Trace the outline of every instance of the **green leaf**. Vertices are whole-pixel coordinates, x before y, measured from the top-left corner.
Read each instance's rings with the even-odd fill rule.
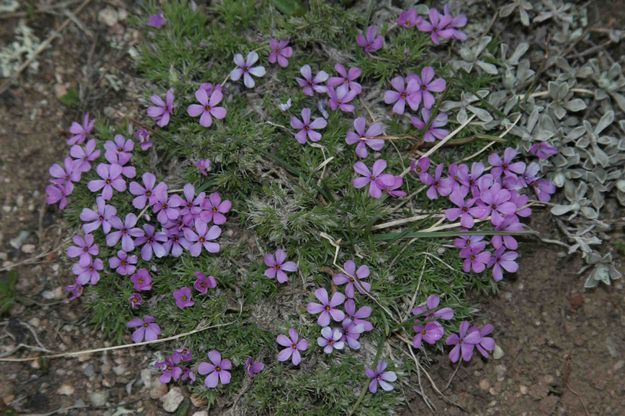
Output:
[[[282,13],[288,16],[302,16],[305,12],[305,8],[301,1],[295,0],[273,0],[274,6]]]
[[[15,298],[16,292],[15,288],[17,279],[17,271],[10,271],[0,278],[0,316],[3,315],[9,311],[15,302]]]

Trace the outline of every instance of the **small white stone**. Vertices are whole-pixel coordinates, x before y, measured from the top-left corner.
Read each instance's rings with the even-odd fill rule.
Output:
[[[502,348],[498,345],[497,344],[493,353],[493,357],[495,360],[499,360],[500,359],[504,356],[504,352]]]
[[[66,384],[64,384],[60,386],[56,391],[57,394],[69,396],[73,394],[75,390],[73,386]]]
[[[167,412],[172,413],[176,411],[184,399],[182,391],[179,387],[173,387],[169,392],[160,399],[163,403],[163,409]]]

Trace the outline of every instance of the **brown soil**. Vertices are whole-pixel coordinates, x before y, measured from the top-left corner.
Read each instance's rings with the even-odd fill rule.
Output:
[[[17,303],[0,323],[0,356],[8,356],[21,344],[20,350],[33,355],[38,344],[53,351],[77,350],[106,344],[96,329],[89,326],[81,304],[65,304],[61,288],[71,281],[57,248],[66,235],[56,210],[46,207],[43,193],[49,165],[62,160],[67,151],[62,132],[82,112],[64,107],[57,98],[65,88],[78,88],[81,92],[81,109],[108,115],[121,108],[124,92],[116,92],[101,74],[115,74],[131,92],[133,83],[123,71],[129,60],[124,52],[137,36],[123,21],[109,27],[97,20],[101,8],[123,5],[111,1],[101,4],[96,2],[79,16],[88,33],[73,24],[39,59],[41,65],[38,73],[22,75],[19,84],[0,96],[0,261],[2,269],[44,253],[48,254],[14,269],[18,272]],[[507,415],[622,415],[625,395],[625,301],[622,285],[583,292],[583,280],[575,274],[581,262],[571,257],[561,257],[557,247],[528,241],[523,244],[521,266],[518,277],[502,282],[500,294],[483,304],[481,317],[496,326],[496,338],[505,353],[501,359],[487,362],[476,360],[459,368],[448,389],[444,389],[455,371],[442,356],[429,370],[434,383],[444,392],[444,400],[425,379],[423,387],[436,406],[436,414]],[[167,389],[154,384],[154,373],[149,371],[149,356],[139,349],[122,352],[32,363],[0,363],[0,413],[47,413],[64,409],[71,415],[122,414],[122,408],[140,414],[163,414],[162,406],[156,399],[165,393]],[[28,22],[42,39],[64,20],[65,16],[36,13]],[[8,44],[16,19],[0,20],[0,45]],[[420,399],[411,403],[405,414],[430,414],[429,410]],[[17,249],[11,244],[21,233],[24,237]],[[111,39],[124,44],[119,50],[110,47]],[[540,227],[547,232],[553,229],[548,222]],[[7,270],[2,270],[0,279],[7,279]]]

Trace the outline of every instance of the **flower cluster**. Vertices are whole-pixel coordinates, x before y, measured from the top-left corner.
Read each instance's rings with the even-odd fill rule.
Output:
[[[190,350],[186,348],[178,349],[168,356],[162,361],[156,363],[155,367],[162,371],[160,378],[160,382],[163,384],[167,384],[178,381],[190,383],[194,382],[196,378],[195,373],[187,363],[191,362],[193,358]]]
[[[531,215],[528,196],[522,193],[525,188],[532,188],[540,201],[547,202],[555,191],[555,187],[549,180],[539,178],[539,165],[534,162],[527,164],[516,159],[518,152],[512,148],[507,148],[502,156],[494,153],[489,156],[488,161],[490,166],[486,167],[482,162],[475,162],[470,166],[462,163],[449,165],[447,170],[448,176],[443,178],[444,165],[435,166],[434,175],[429,173],[430,161],[427,157],[412,162],[411,168],[427,188],[427,197],[433,200],[445,195],[455,207],[445,209],[445,218],[450,221],[459,221],[459,225],[466,230],[472,229],[477,221],[489,221],[497,231],[510,232],[523,230],[521,219]],[[483,236],[463,235],[454,240],[454,244],[460,251],[460,255],[464,262],[463,268],[465,272],[481,273],[487,268],[491,268],[493,278],[497,281],[502,280],[504,271],[512,273],[517,271],[518,267],[516,261],[518,244],[513,235],[494,235],[490,241],[492,251],[486,249],[488,243]]]
[[[463,15],[452,15],[447,4],[441,14],[436,8],[430,8],[427,17],[418,16],[416,9],[410,9],[402,12],[397,20],[398,25],[405,28],[417,28],[419,31],[430,34],[432,42],[436,45],[440,44],[441,40],[456,40],[463,41],[467,39],[467,35],[459,29],[467,25],[467,18]]]

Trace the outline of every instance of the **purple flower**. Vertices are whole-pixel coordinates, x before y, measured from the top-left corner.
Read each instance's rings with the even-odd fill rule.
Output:
[[[289,40],[284,40],[270,39],[269,43],[271,51],[268,58],[268,61],[273,64],[278,63],[280,67],[285,68],[288,66],[288,59],[292,57],[293,53],[293,49],[289,45]]]
[[[491,221],[494,225],[498,225],[502,223],[506,217],[515,213],[517,207],[514,203],[510,201],[511,194],[508,190],[504,189],[496,182],[491,188],[480,193],[478,204],[483,207],[483,212],[480,218],[484,218],[490,215],[491,217]]]
[[[271,279],[275,279],[281,284],[288,282],[287,272],[295,272],[298,268],[296,263],[291,261],[286,261],[287,253],[283,249],[279,249],[273,254],[269,253],[264,256],[264,264],[268,267],[265,272],[265,276]]]
[[[515,273],[518,269],[518,265],[516,261],[518,253],[514,251],[506,251],[505,247],[501,246],[495,250],[495,251],[490,257],[489,263],[489,267],[493,267],[492,274],[493,278],[496,282],[502,280],[504,271],[511,273]]]
[[[195,374],[191,368],[187,367],[183,367],[182,370],[183,371],[181,376],[180,379],[182,382],[194,383],[196,378]]]
[[[324,85],[320,85],[328,80],[329,76],[325,71],[319,71],[313,78],[311,66],[307,64],[300,68],[300,72],[303,78],[296,77],[297,84],[303,89],[304,94],[308,96],[313,96],[315,92],[321,94],[327,92],[327,87]]]
[[[191,222],[200,216],[205,198],[205,193],[201,192],[196,197],[195,193],[195,189],[193,185],[188,183],[183,186],[183,192],[184,198],[177,195],[172,196],[179,200],[178,206],[180,207],[180,216],[182,216],[185,224],[193,223]]]
[[[497,153],[491,154],[488,158],[489,163],[492,167],[492,173],[494,177],[499,177],[502,175],[515,177],[524,173],[526,166],[524,162],[513,162],[514,158],[519,154],[514,148],[506,148],[502,159]]]
[[[395,388],[391,383],[397,380],[397,376],[395,372],[391,371],[385,371],[387,367],[386,361],[382,360],[378,364],[375,370],[367,367],[365,371],[366,376],[371,380],[368,388],[371,393],[376,394],[379,385],[384,391],[391,391]]]
[[[209,288],[211,289],[216,288],[217,284],[216,278],[212,276],[207,276],[201,272],[195,272],[196,280],[194,283],[194,287],[199,293],[203,295],[207,293]]]
[[[446,345],[454,346],[449,353],[450,360],[454,363],[458,362],[461,358],[467,362],[471,360],[475,346],[480,340],[480,336],[479,331],[469,331],[470,323],[464,320],[460,325],[458,334],[454,333],[448,336],[446,341]]]
[[[407,77],[408,83],[415,79],[417,87],[414,97],[416,103],[416,107],[418,107],[420,103],[423,103],[424,108],[429,110],[433,107],[435,100],[433,92],[440,93],[446,89],[446,83],[444,79],[440,78],[434,79],[435,75],[435,72],[433,68],[428,66],[423,68],[421,72],[421,78],[418,75],[412,74]],[[414,107],[413,110],[417,110]]]
[[[373,325],[365,319],[370,317],[372,312],[371,307],[367,306],[363,306],[358,309],[356,309],[355,301],[352,299],[347,299],[344,304],[345,314],[345,319],[351,321],[355,325],[362,325],[365,332],[366,331],[373,331]]]
[[[437,45],[439,44],[441,39],[450,39],[455,35],[455,30],[450,26],[453,20],[452,16],[446,14],[442,16],[437,9],[430,8],[428,13],[429,17],[429,21],[426,19],[422,19],[417,26],[421,32],[430,33],[432,42]]]
[[[190,117],[200,117],[200,125],[207,128],[211,126],[213,122],[213,118],[220,120],[225,119],[227,112],[225,108],[217,105],[222,101],[223,97],[221,86],[216,86],[209,95],[206,90],[201,88],[196,91],[195,94],[196,100],[201,104],[192,104],[188,106],[187,111]]]
[[[79,263],[82,267],[90,264],[92,260],[92,256],[96,256],[99,252],[99,248],[97,244],[95,244],[93,234],[85,234],[84,237],[76,234],[73,238],[74,246],[70,246],[67,250],[67,256],[71,258],[79,257]]]
[[[204,383],[207,388],[212,389],[216,387],[220,383],[223,385],[229,384],[231,379],[231,375],[230,371],[232,367],[232,362],[228,359],[222,359],[221,355],[217,350],[213,350],[208,353],[208,358],[210,362],[201,362],[198,367],[198,373],[202,375],[207,375]]]
[[[72,192],[68,192],[65,186],[54,182],[45,187],[46,197],[46,203],[49,205],[58,203],[61,210],[63,210],[67,205],[68,203],[67,196]]]
[[[160,258],[166,255],[167,253],[163,244],[167,241],[167,235],[163,232],[157,232],[154,226],[150,224],[144,224],[143,227],[142,234],[137,236],[134,242],[136,246],[141,246],[141,256],[143,260],[147,261],[151,260],[153,253],[156,257]]]
[[[318,345],[323,348],[324,353],[329,354],[335,349],[340,350],[344,349],[345,344],[343,340],[343,334],[341,330],[337,328],[333,329],[327,326],[321,329],[321,337],[318,337],[317,342]]]
[[[92,192],[96,192],[102,190],[101,196],[102,196],[104,200],[111,200],[113,193],[113,188],[119,192],[122,192],[126,190],[126,181],[121,177],[122,167],[117,164],[99,164],[95,170],[101,179],[91,180],[88,184],[88,189]]]
[[[142,296],[138,293],[134,293],[129,297],[129,301],[131,309],[137,309],[143,304],[143,300]]]
[[[208,172],[211,168],[211,161],[207,159],[201,159],[196,162],[195,165],[199,172],[202,176],[208,176]]]
[[[405,105],[408,104],[410,108],[414,111],[418,110],[420,104],[421,94],[417,95],[419,86],[417,80],[413,78],[405,78],[398,76],[391,79],[391,85],[394,90],[387,90],[384,94],[384,102],[387,104],[393,104],[392,111],[397,114],[403,114],[405,110]]]
[[[436,321],[431,321],[433,322],[428,322],[423,325],[422,324],[416,325],[413,328],[416,334],[413,338],[412,345],[416,348],[421,348],[423,341],[431,345],[433,345],[444,336],[444,330],[441,324]]]
[[[154,174],[147,172],[142,175],[143,185],[137,182],[130,182],[129,189],[130,193],[135,196],[132,203],[136,209],[143,209],[147,204],[152,205],[156,203],[157,199],[155,191],[156,185],[156,178]]]
[[[258,361],[255,361],[253,357],[248,357],[245,362],[244,366],[246,373],[247,376],[252,379],[258,374],[264,370],[265,366],[262,362]]]
[[[423,138],[425,142],[432,142],[444,139],[449,133],[448,129],[441,128],[446,126],[448,122],[448,115],[445,113],[438,113],[434,119],[430,121],[431,113],[430,109],[422,108],[421,113],[422,119],[415,116],[411,118],[411,124],[416,128],[420,130],[425,130]],[[427,127],[427,130],[424,129]]]
[[[89,113],[85,113],[83,117],[83,123],[81,124],[75,121],[70,125],[69,131],[71,135],[67,140],[67,144],[72,145],[81,144],[88,139],[92,132],[94,128],[95,124],[95,120],[90,120]]]
[[[80,172],[88,172],[91,168],[91,162],[95,161],[100,155],[100,151],[96,147],[96,139],[90,139],[83,147],[79,145],[73,145],[70,150],[70,155],[75,161],[75,168]]]
[[[243,77],[244,85],[248,88],[252,88],[255,86],[255,82],[252,76],[259,77],[263,77],[266,72],[263,66],[252,67],[258,60],[260,56],[254,51],[248,53],[248,54],[245,60],[242,55],[238,53],[234,55],[234,63],[238,66],[230,73],[230,79],[233,81],[237,81]]]
[[[151,140],[150,133],[147,129],[143,128],[138,128],[140,129],[135,130],[134,135],[135,138],[139,141],[140,147],[142,151],[145,151],[152,147],[153,144]]]
[[[166,184],[160,185],[155,187],[153,193],[155,200],[152,208],[154,213],[157,214],[157,220],[162,224],[167,224],[171,221],[175,220],[179,217],[180,213],[179,207],[181,202],[180,199],[173,196],[169,196],[168,190]]]
[[[80,181],[81,177],[81,172],[78,168],[76,161],[69,157],[64,159],[63,166],[55,163],[49,169],[49,173],[52,178],[52,182],[62,186],[68,195],[73,191],[73,183]]]
[[[339,292],[334,293],[330,299],[326,288],[320,288],[315,291],[315,297],[322,303],[308,303],[307,308],[307,312],[311,314],[320,314],[317,321],[320,326],[324,327],[329,325],[331,318],[337,322],[341,322],[345,317],[344,312],[336,308],[345,301],[345,295]]]
[[[333,276],[333,283],[338,286],[345,285],[345,295],[349,298],[354,298],[355,294],[355,289],[357,289],[359,293],[364,294],[370,291],[372,285],[368,282],[364,282],[363,279],[366,279],[370,273],[368,266],[362,265],[357,268],[355,262],[352,260],[348,260],[344,265],[343,269],[344,269],[346,273],[338,273]]]
[[[218,226],[214,225],[209,228],[206,222],[199,220],[194,220],[194,228],[184,228],[184,234],[185,238],[189,243],[189,247],[188,249],[191,255],[195,257],[199,256],[203,248],[210,253],[216,253],[220,251],[220,244],[212,241],[215,240],[221,235],[221,230]]]
[[[182,288],[175,290],[173,294],[174,299],[176,304],[180,309],[184,309],[190,307],[194,305],[194,301],[192,300],[192,296],[191,289],[187,287],[182,287]]]
[[[464,272],[468,273],[472,271],[476,273],[480,273],[484,271],[489,263],[492,254],[488,251],[481,251],[485,248],[483,247],[474,247],[467,249],[466,253],[464,253],[465,257],[463,264],[463,268]]]
[[[165,251],[169,253],[174,257],[179,257],[182,253],[184,248],[189,246],[189,242],[185,239],[182,231],[176,226],[167,229],[166,233],[168,240],[164,244]]]
[[[167,22],[166,18],[162,12],[159,13],[154,15],[149,16],[147,25],[154,28],[162,28]]]
[[[357,37],[357,44],[363,49],[365,53],[371,53],[375,52],[383,47],[384,39],[379,33],[377,26],[369,26],[366,31],[367,34],[359,33]]]
[[[317,142],[321,140],[322,136],[317,130],[325,128],[327,124],[326,120],[322,118],[316,118],[311,121],[311,112],[310,108],[304,108],[301,113],[301,120],[295,116],[291,117],[290,123],[291,127],[298,130],[294,137],[301,144],[305,144],[307,139],[313,142]]]
[[[350,348],[356,350],[360,348],[360,343],[358,340],[363,332],[366,330],[363,324],[358,324],[354,323],[351,319],[346,318],[342,321],[343,333],[343,341],[347,343]]]
[[[556,192],[556,188],[554,183],[547,179],[539,179],[531,185],[535,192],[539,201],[544,202],[549,202],[552,195]]]
[[[477,349],[484,358],[489,358],[490,353],[491,353],[495,350],[496,346],[495,340],[491,337],[488,336],[494,331],[494,326],[490,324],[487,324],[482,327],[476,326],[470,328],[468,332],[479,332],[480,340],[474,345]]]
[[[424,304],[421,304],[412,309],[411,313],[415,316],[420,318],[418,320],[432,320],[436,319],[449,320],[453,319],[454,315],[453,309],[448,307],[441,308],[439,309],[438,307],[440,303],[440,297],[437,295],[429,295]]]
[[[81,285],[89,284],[94,285],[100,280],[100,276],[99,272],[103,270],[104,266],[103,261],[98,258],[92,258],[88,264],[84,265],[77,263],[72,267],[72,271],[77,277],[75,281]]]
[[[327,88],[327,92],[330,100],[329,103],[331,110],[335,111],[338,109],[344,112],[353,112],[355,108],[353,104],[350,104],[357,95],[358,94],[357,90],[350,90],[346,85],[341,85],[336,88],[330,87]]]
[[[347,87],[348,89],[356,92],[356,94],[360,94],[362,87],[359,83],[355,81],[362,74],[362,70],[357,67],[353,67],[348,69],[341,64],[336,64],[334,69],[338,72],[339,76],[331,77],[327,82],[327,87],[337,88],[342,85]]]
[[[278,335],[276,342],[285,348],[280,351],[278,355],[278,361],[283,362],[291,359],[292,364],[298,366],[301,361],[301,351],[306,351],[308,348],[308,342],[304,338],[300,338],[297,332],[294,328],[290,328],[288,332],[290,337],[283,335]]]
[[[495,249],[502,247],[506,247],[507,249],[514,250],[518,249],[518,243],[514,236],[510,235],[494,235],[491,240],[491,243]],[[495,227],[497,231],[519,231],[523,230],[522,223],[518,222],[518,218],[512,216],[506,218],[502,223]]]
[[[384,146],[384,140],[375,138],[383,134],[383,126],[379,123],[373,123],[367,130],[366,125],[365,117],[358,117],[353,122],[354,130],[349,130],[346,136],[346,143],[351,145],[356,144],[356,154],[361,158],[366,158],[368,154],[367,146],[368,147],[375,151],[380,151]]]
[[[136,175],[136,170],[134,166],[130,165],[125,166],[130,160],[132,155],[130,154],[121,153],[116,151],[106,151],[104,156],[107,161],[112,165],[119,165],[121,168],[121,175],[130,178],[134,178]],[[111,142],[105,142],[108,143],[113,143]]]
[[[160,127],[164,127],[168,125],[172,114],[174,110],[174,101],[175,97],[172,89],[169,89],[166,94],[165,101],[160,97],[156,95],[151,96],[150,101],[155,105],[148,107],[147,113],[149,117],[155,120],[156,124]]]
[[[161,384],[167,384],[173,381],[178,381],[181,377],[183,372],[183,368],[177,364],[181,363],[180,362],[180,357],[174,354],[170,355],[172,356],[166,357],[164,361],[158,362],[155,364],[156,368],[163,370],[160,379]]]
[[[115,257],[111,257],[109,260],[109,267],[114,270],[120,275],[124,276],[133,274],[135,272],[138,259],[136,255],[128,255],[128,253],[120,249]]]
[[[135,227],[138,220],[135,214],[128,213],[122,223],[120,218],[116,216],[111,218],[110,222],[115,231],[110,232],[106,237],[106,242],[107,246],[112,247],[116,245],[121,240],[122,249],[127,252],[134,250],[135,244],[133,237],[138,237],[142,235],[141,229]]]
[[[123,136],[118,134],[114,136],[114,141],[106,141],[104,144],[105,152],[105,156],[110,163],[117,163],[122,166],[127,164],[131,159],[134,148],[134,143],[131,139],[127,139]]]
[[[426,193],[427,197],[432,200],[436,199],[440,196],[447,196],[451,194],[452,190],[452,186],[450,180],[447,178],[442,178],[444,166],[443,164],[439,164],[435,169],[435,173],[433,177],[426,173],[420,176],[420,180],[429,187]]]
[[[408,28],[416,27],[418,23],[420,23],[423,19],[422,17],[417,15],[416,9],[412,8],[401,13],[398,18],[397,21],[398,26]]]
[[[473,227],[475,218],[481,218],[483,215],[483,209],[478,206],[474,206],[475,202],[475,198],[465,199],[468,193],[465,189],[457,189],[452,192],[449,197],[450,201],[458,208],[449,208],[445,210],[445,214],[448,221],[454,221],[460,217],[460,224],[465,228],[469,229]]]
[[[76,284],[69,285],[65,287],[65,291],[68,292],[69,298],[66,300],[70,302],[79,298],[82,294],[84,289],[82,285],[78,283],[74,283]]]
[[[529,153],[537,157],[541,160],[545,160],[558,153],[558,149],[548,143],[544,142],[539,142],[541,143],[536,143],[531,146],[529,150]]]
[[[144,268],[141,268],[134,273],[131,277],[130,280],[132,283],[135,290],[140,291],[148,291],[152,289],[152,279],[150,274],[148,270]]]
[[[161,330],[158,324],[155,323],[155,317],[148,315],[144,315],[143,319],[139,318],[134,318],[130,320],[127,324],[128,328],[136,328],[131,337],[134,343],[138,343],[144,341],[153,341],[157,339],[160,334]]]
[[[192,352],[190,349],[186,348],[179,348],[172,353],[172,357],[179,362],[183,361],[186,362],[192,361]]]
[[[429,176],[428,172],[431,162],[428,157],[423,157],[417,160],[413,159],[410,164],[410,170],[414,172],[420,179],[423,183],[423,178]]]
[[[221,195],[217,192],[209,194],[202,204],[203,211],[200,214],[200,218],[207,223],[212,222],[217,225],[223,225],[227,220],[225,214],[231,210],[232,204],[230,200],[222,200]]]
[[[361,176],[353,180],[352,184],[355,188],[359,189],[369,185],[369,195],[376,199],[380,198],[382,195],[382,190],[387,187],[394,185],[395,181],[395,177],[392,175],[383,173],[387,166],[387,162],[383,159],[379,159],[374,162],[371,170],[362,162],[357,162],[354,166],[354,171]]]
[[[454,16],[452,16],[449,10],[449,6],[447,3],[444,7],[444,15],[447,19],[451,18],[451,22],[447,25],[443,34],[446,36],[451,32],[451,39],[455,39],[461,41],[467,40],[467,35],[463,32],[457,29],[464,27],[467,23],[467,19],[466,16],[462,14]]]

